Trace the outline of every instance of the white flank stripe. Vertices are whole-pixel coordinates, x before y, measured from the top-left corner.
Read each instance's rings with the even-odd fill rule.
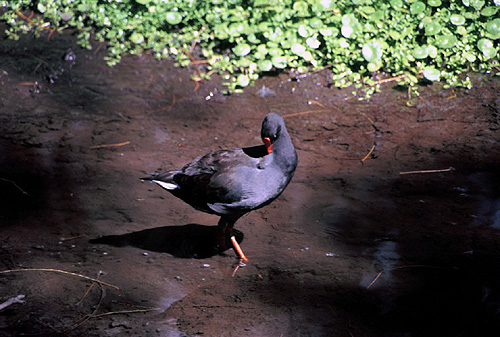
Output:
[[[171,183],[155,180],[152,181],[156,183],[159,185],[164,188],[168,190],[173,190],[178,188],[178,185]]]

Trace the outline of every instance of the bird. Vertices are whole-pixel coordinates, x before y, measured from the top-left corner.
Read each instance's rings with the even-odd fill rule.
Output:
[[[218,250],[222,252],[228,249],[226,241],[229,238],[240,261],[248,261],[241,248],[235,238],[233,228],[238,219],[250,211],[258,209],[267,205],[280,196],[292,179],[298,163],[298,156],[286,127],[283,117],[275,113],[268,113],[262,122],[261,133],[263,145],[225,150],[218,150],[196,158],[180,168],[151,174],[140,179],[153,182],[188,204],[197,210],[220,216],[218,223]]]

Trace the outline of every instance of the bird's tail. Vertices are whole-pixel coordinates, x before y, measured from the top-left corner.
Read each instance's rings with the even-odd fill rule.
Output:
[[[147,181],[152,181],[156,183],[166,190],[174,190],[180,187],[172,180],[171,180],[169,175],[167,175],[159,173],[154,173],[156,174],[152,174],[148,177],[142,177],[139,179]]]

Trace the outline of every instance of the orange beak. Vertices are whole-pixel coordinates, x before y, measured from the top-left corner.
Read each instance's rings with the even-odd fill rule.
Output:
[[[269,154],[272,152],[272,148],[273,146],[270,139],[271,138],[265,137],[263,138],[262,139],[264,144],[265,144],[267,151],[268,155]]]

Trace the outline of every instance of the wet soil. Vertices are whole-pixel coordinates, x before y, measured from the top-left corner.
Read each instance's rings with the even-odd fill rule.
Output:
[[[420,98],[411,99],[390,81],[368,101],[357,101],[350,91],[331,87],[327,70],[302,77],[286,73],[263,79],[242,94],[223,96],[219,78],[195,84],[189,77],[197,68],[176,69],[171,61],[158,61],[149,56],[129,56],[112,69],[104,64],[105,47],[96,43],[94,51],[79,49],[70,33],[46,39],[26,37],[17,42],[3,39],[0,49],[0,270],[16,270],[0,274],[0,303],[24,294],[24,303],[15,303],[0,311],[0,336],[489,336],[500,329],[500,81],[498,77],[475,74],[473,90],[445,89],[438,84],[421,87]],[[247,214],[235,226],[244,236],[242,246],[250,261],[232,276],[237,261],[232,250],[216,255],[208,249],[218,217],[196,211],[158,187],[137,178],[158,170],[177,167],[212,150],[258,145],[261,120],[269,111],[283,115],[301,160],[293,180],[281,197],[265,208]],[[82,277],[98,278],[107,284],[97,285]],[[91,240],[107,236],[106,245]]]

